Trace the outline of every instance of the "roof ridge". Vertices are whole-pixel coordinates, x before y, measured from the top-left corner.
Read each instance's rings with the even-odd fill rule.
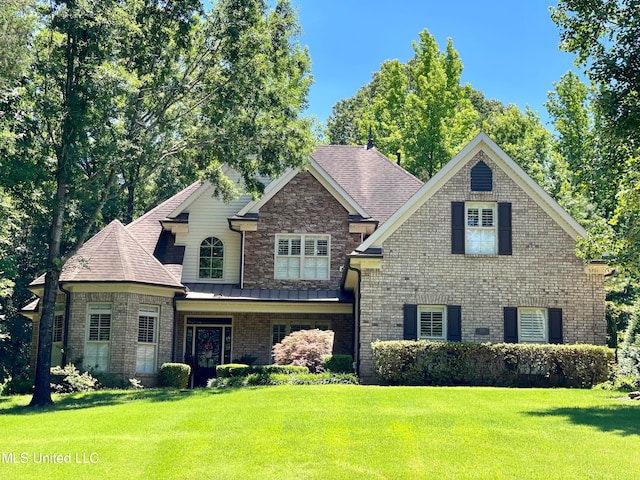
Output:
[[[184,193],[188,190],[193,188],[197,184],[203,184],[202,180],[197,180],[170,197],[164,201],[143,214],[125,226],[125,228],[135,225],[150,216],[155,213],[160,209],[164,207],[176,197]]]

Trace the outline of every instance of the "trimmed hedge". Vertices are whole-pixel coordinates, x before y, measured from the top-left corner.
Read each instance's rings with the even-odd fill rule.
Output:
[[[291,374],[273,373],[252,373],[246,376],[240,377],[219,377],[210,379],[206,385],[210,388],[223,388],[253,386],[284,385],[313,385],[336,384],[351,384],[356,385],[359,383],[356,375],[352,374],[338,374],[326,372],[317,374],[309,373],[295,373]]]
[[[481,344],[430,342],[426,341],[379,341],[372,344],[374,356],[374,369],[379,378],[385,383],[399,385],[455,385],[589,388],[608,379],[609,367],[614,360],[613,351],[606,347],[586,345]]]
[[[161,365],[159,381],[160,386],[181,389],[186,389],[188,385],[191,368],[189,365],[181,363],[165,363]]]
[[[354,373],[353,363],[353,359],[351,355],[343,354],[338,354],[336,355],[328,355],[323,358],[323,370],[332,372],[337,373]]]
[[[244,364],[232,363],[233,364],[218,365],[216,368],[216,375],[220,378],[245,377],[252,374],[305,374],[309,373],[309,367],[293,365],[256,365],[252,366]]]

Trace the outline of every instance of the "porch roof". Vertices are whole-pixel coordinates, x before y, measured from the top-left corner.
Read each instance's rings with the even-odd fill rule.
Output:
[[[256,289],[240,288],[234,285],[226,284],[186,283],[187,291],[181,299],[188,300],[247,301],[274,302],[303,302],[352,303],[353,297],[351,293],[337,289],[335,290],[306,290],[264,289]]]

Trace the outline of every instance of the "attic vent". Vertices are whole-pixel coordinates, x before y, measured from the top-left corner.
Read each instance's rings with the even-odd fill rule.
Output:
[[[478,192],[487,192],[492,191],[492,171],[490,167],[485,163],[483,161],[479,161],[471,170],[471,191]]]

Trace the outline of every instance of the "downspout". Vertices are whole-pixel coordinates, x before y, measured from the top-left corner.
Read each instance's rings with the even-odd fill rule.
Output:
[[[67,363],[67,358],[68,338],[69,330],[70,308],[70,300],[71,292],[65,289],[62,282],[59,282],[58,288],[65,294],[65,303],[64,326],[63,340],[62,353],[62,361],[61,361],[63,368]]]
[[[358,269],[351,266],[351,262],[348,258],[347,266],[348,270],[356,272],[357,278],[357,290],[354,292],[355,300],[353,307],[354,323],[354,345],[356,353],[355,364],[356,364],[355,369],[357,375],[360,376],[360,353],[361,349],[360,332],[360,327],[361,305],[360,299],[361,293],[361,270]]]

